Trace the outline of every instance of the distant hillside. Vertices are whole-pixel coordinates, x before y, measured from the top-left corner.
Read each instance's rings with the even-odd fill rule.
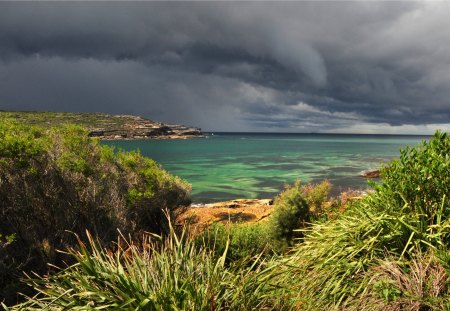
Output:
[[[125,115],[112,115],[100,113],[81,113],[59,112],[12,112],[0,111],[0,117],[8,116],[26,124],[33,124],[47,127],[65,124],[77,124],[85,127],[90,131],[89,135],[93,137],[98,137],[102,139],[153,139],[203,137],[203,135],[200,128],[190,127],[182,125],[170,125],[150,120],[139,116]]]

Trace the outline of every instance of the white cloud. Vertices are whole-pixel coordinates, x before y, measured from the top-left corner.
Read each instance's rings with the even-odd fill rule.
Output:
[[[360,123],[350,124],[350,125],[323,131],[321,132],[328,133],[349,133],[372,134],[393,134],[416,135],[430,135],[434,133],[438,129],[446,132],[450,132],[450,123],[446,124],[438,124],[416,125],[400,125],[396,126],[385,123],[366,123],[362,122]]]

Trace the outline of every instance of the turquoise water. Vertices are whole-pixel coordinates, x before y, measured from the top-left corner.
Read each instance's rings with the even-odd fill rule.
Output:
[[[142,154],[156,160],[168,171],[189,181],[193,188],[193,201],[205,203],[240,198],[271,198],[282,189],[284,184],[300,179],[304,182],[318,182],[327,177],[333,185],[335,194],[349,188],[364,188],[368,185],[366,180],[357,176],[361,171],[376,168],[399,155],[399,149],[408,145],[412,146],[427,138],[426,136],[357,135],[317,134],[278,134],[217,133],[207,138],[201,138],[181,140],[146,140],[124,141],[105,141],[104,144],[113,145],[126,150],[140,150]]]

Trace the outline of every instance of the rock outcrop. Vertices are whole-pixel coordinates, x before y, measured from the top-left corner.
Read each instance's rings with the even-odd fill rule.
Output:
[[[229,222],[236,223],[255,223],[267,218],[270,214],[273,208],[273,199],[237,199],[229,201],[198,205],[192,205],[178,217],[177,224],[181,226],[187,224],[197,229],[202,230],[214,223],[219,222],[225,224]]]
[[[359,175],[359,177],[368,178],[380,178],[380,170],[378,169],[374,170],[372,170],[362,171]]]

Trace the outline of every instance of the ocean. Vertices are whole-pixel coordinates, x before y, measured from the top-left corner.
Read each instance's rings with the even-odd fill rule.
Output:
[[[321,134],[216,133],[209,133],[208,138],[203,138],[168,140],[156,140],[104,141],[103,144],[112,145],[127,150],[139,149],[142,154],[155,160],[171,173],[185,179],[192,184],[192,196],[194,203],[207,203],[242,198],[272,198],[283,189],[285,184],[299,179],[304,183],[317,183],[326,178],[333,184],[333,193],[337,194],[350,188],[362,189],[367,188],[367,180],[358,176],[361,171],[375,169],[392,159],[398,157],[400,148],[404,148],[408,145],[413,146],[430,137],[427,136],[379,135]]]

